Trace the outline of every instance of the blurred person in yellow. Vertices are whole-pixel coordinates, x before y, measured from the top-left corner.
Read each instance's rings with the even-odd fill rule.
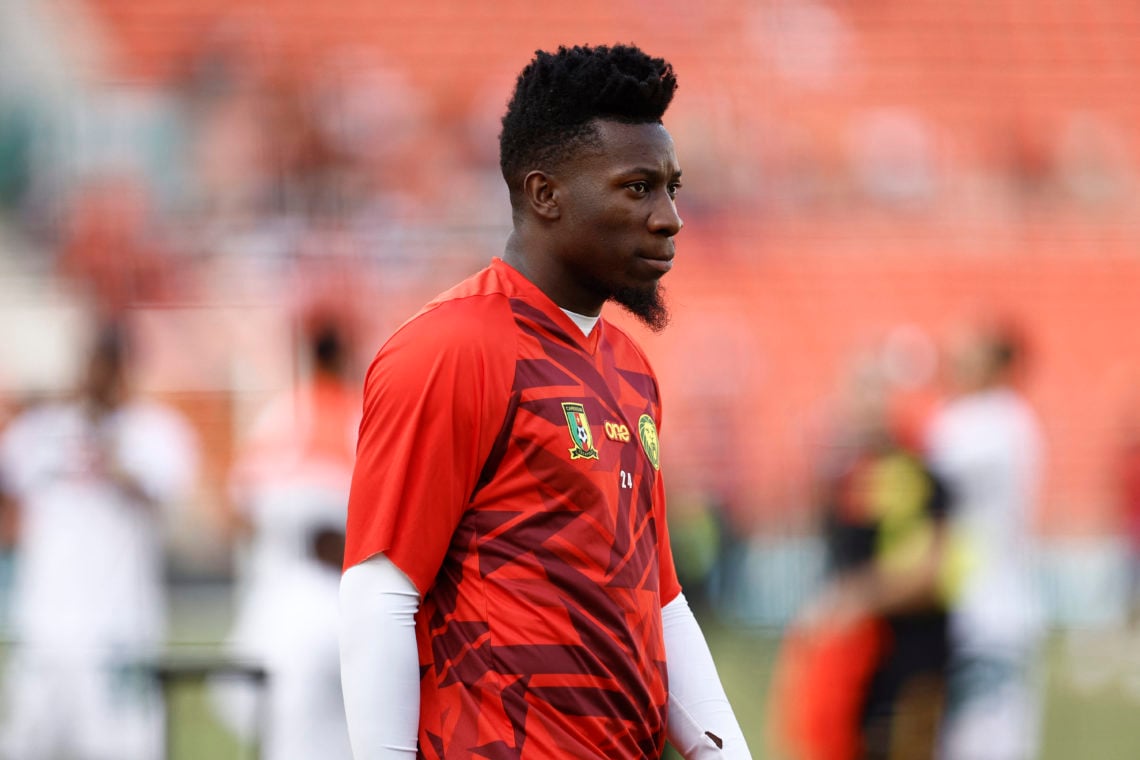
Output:
[[[946,672],[949,656],[947,613],[940,580],[945,551],[949,503],[943,486],[927,468],[877,355],[858,359],[844,387],[836,423],[822,460],[816,489],[827,561],[826,581],[788,630],[781,651],[770,701],[778,751],[795,760],[915,760],[936,757],[944,703]]]
[[[16,518],[15,571],[11,616],[15,644],[6,668],[2,753],[7,760],[52,760],[63,757],[87,760],[148,760],[156,756],[162,706],[144,667],[164,639],[164,527],[195,484],[198,456],[196,438],[188,422],[173,409],[135,395],[130,384],[131,355],[123,326],[111,325],[97,333],[79,392],[72,398],[35,405],[14,418],[0,439],[0,482]]]
[[[1043,632],[1043,614],[1035,582],[1032,529],[1042,463],[1043,443],[1038,418],[1018,388],[1024,360],[1024,341],[1013,325],[990,319],[963,327],[950,341],[947,354],[953,395],[935,416],[928,441],[932,467],[945,482],[954,504],[949,580],[954,589],[951,623],[952,664],[944,748],[946,760],[1028,760],[1036,755],[1039,700],[1032,678]]]
[[[362,403],[352,372],[350,334],[343,317],[316,312],[302,317],[304,378],[269,402],[256,418],[232,471],[230,482],[234,522],[240,533],[236,617],[226,643],[232,656],[264,666],[268,674],[267,736],[262,737],[265,760],[347,760],[351,757],[340,682],[338,632],[338,596],[348,494]],[[255,693],[228,678],[213,685],[212,694],[221,716],[241,736],[256,726],[252,715]]]

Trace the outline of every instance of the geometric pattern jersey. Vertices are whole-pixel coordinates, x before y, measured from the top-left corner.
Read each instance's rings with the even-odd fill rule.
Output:
[[[382,551],[415,582],[423,598],[416,621],[421,671],[420,757],[434,758],[659,758],[665,741],[667,686],[660,608],[680,592],[669,547],[656,435],[661,416],[657,382],[643,353],[624,332],[602,319],[587,338],[543,293],[498,258],[489,267],[436,299],[388,339],[369,369],[357,462],[350,499],[346,567]]]

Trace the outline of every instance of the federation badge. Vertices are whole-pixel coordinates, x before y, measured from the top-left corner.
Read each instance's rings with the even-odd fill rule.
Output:
[[[574,445],[569,451],[572,459],[599,459],[599,453],[595,447],[591,430],[582,404],[574,402],[563,402],[562,406],[566,419],[571,439]]]
[[[638,421],[638,427],[639,437],[642,444],[643,448],[655,470],[660,470],[660,457],[659,442],[656,427],[653,419],[647,414],[643,414]]]

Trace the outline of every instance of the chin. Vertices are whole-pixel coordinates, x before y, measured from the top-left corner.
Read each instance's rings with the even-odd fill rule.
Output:
[[[664,297],[664,290],[657,281],[641,285],[627,286],[614,289],[611,299],[620,305],[650,329],[655,332],[660,332],[669,324],[670,316]]]

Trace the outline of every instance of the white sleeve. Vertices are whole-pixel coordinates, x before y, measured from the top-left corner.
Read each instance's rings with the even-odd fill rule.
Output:
[[[419,664],[414,620],[420,601],[415,585],[382,553],[348,569],[342,577],[340,588],[340,646],[341,678],[351,746],[355,760],[384,760],[416,757],[419,728]]]
[[[705,638],[683,594],[679,595],[661,609],[669,686],[668,739],[686,760],[750,760],[751,756],[740,727],[726,696]]]

